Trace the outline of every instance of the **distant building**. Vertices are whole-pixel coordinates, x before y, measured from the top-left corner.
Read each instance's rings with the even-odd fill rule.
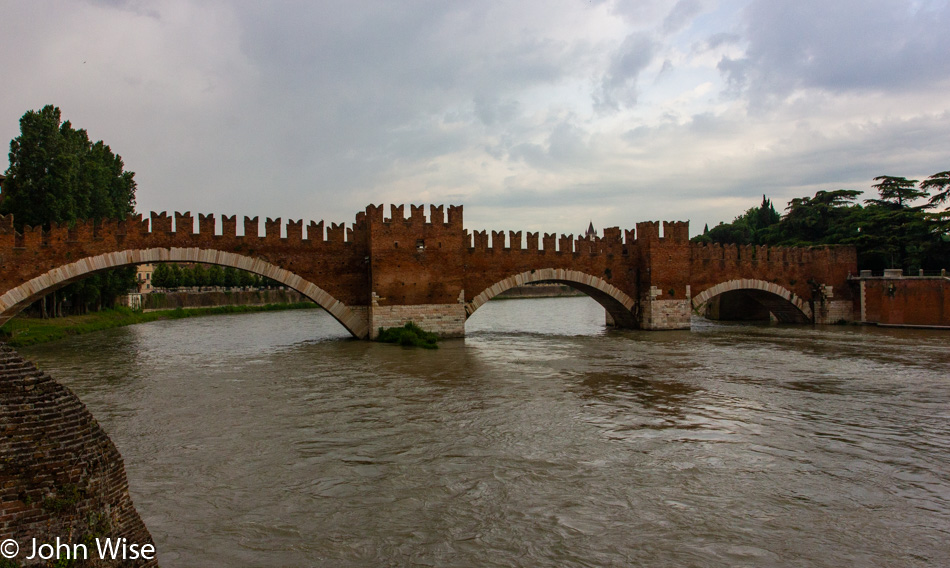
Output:
[[[137,274],[136,276],[138,284],[138,289],[139,293],[151,293],[153,290],[151,279],[156,265],[150,264],[137,265]]]
[[[587,230],[584,236],[585,239],[589,240],[593,240],[597,238],[597,233],[593,226],[592,221],[591,221]]]

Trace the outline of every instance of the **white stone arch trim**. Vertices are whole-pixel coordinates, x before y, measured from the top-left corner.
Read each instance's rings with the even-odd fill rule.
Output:
[[[707,289],[692,298],[692,308],[696,310],[714,297],[726,292],[740,290],[759,290],[771,293],[788,301],[805,315],[810,321],[814,318],[809,304],[789,290],[775,283],[754,279],[737,279],[718,284]]]
[[[507,277],[484,290],[466,304],[466,311],[468,316],[472,315],[477,309],[494,297],[511,288],[533,282],[548,281],[557,281],[569,284],[573,283],[597,290],[608,296],[620,304],[628,311],[632,311],[636,303],[630,296],[601,278],[582,272],[573,270],[548,268],[529,271]]]
[[[166,262],[190,262],[227,266],[259,274],[296,290],[325,309],[351,333],[358,338],[365,338],[368,333],[367,323],[353,310],[314,284],[289,271],[262,260],[234,253],[211,249],[173,247],[130,250],[113,252],[84,258],[53,269],[10,290],[0,296],[0,324],[5,323],[9,318],[46,293],[78,280],[87,275],[108,269],[140,264]]]

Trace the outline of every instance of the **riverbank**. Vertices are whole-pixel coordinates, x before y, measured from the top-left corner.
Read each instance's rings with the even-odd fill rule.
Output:
[[[156,321],[224,314],[249,313],[255,312],[320,308],[317,304],[310,302],[287,303],[256,305],[231,305],[201,308],[181,308],[143,312],[122,307],[83,315],[49,319],[16,317],[0,327],[0,340],[13,347],[20,347],[50,342],[68,337],[112,328]]]

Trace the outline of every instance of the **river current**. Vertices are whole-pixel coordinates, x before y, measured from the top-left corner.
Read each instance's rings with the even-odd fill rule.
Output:
[[[698,566],[950,566],[950,332],[870,328],[719,324],[696,318],[692,332],[606,331],[603,309],[587,298],[490,301],[468,321],[466,339],[445,341],[435,352],[353,340],[328,314],[314,309],[156,322],[82,336],[20,351],[77,393],[116,444],[124,458],[134,504],[155,539],[161,566]]]

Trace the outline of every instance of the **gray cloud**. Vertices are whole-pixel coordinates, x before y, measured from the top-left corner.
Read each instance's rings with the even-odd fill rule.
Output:
[[[692,19],[701,11],[702,7],[700,0],[679,0],[674,6],[664,20],[662,26],[662,31],[668,34],[676,32],[687,26]]]
[[[520,111],[520,106],[518,102],[513,100],[508,100],[502,101],[498,97],[490,95],[479,95],[474,98],[475,113],[480,121],[487,126],[492,126],[498,123],[509,123],[517,116]]]
[[[756,0],[749,6],[745,20],[745,32],[749,45],[744,58],[723,58],[719,67],[733,86],[746,88],[755,102],[765,102],[771,97],[784,97],[797,88],[818,88],[833,92],[910,90],[945,81],[950,77],[950,34],[945,33],[950,26],[950,5],[946,1],[909,3],[886,0],[844,0],[833,2],[821,0]]]
[[[726,32],[720,32],[712,35],[705,40],[705,45],[706,49],[714,49],[724,45],[735,44],[739,43],[741,41],[741,37],[739,34]]]
[[[599,89],[594,95],[595,106],[602,111],[616,111],[623,107],[635,106],[639,95],[638,86],[639,75],[648,67],[653,60],[657,46],[651,35],[637,32],[629,35],[622,43],[617,51],[613,56],[609,69],[602,79]]]

